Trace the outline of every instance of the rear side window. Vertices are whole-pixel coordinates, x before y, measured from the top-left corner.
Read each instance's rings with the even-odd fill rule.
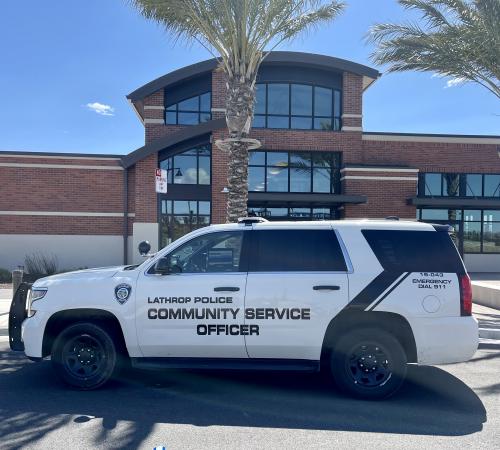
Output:
[[[293,271],[346,271],[346,264],[335,232],[331,230],[256,230],[251,232],[252,238],[252,256],[250,260],[250,271],[256,272]]]
[[[414,272],[452,272],[461,273],[465,271],[463,265],[456,248],[447,232],[437,231],[370,230],[363,230],[362,233],[382,266],[386,270],[392,270]]]

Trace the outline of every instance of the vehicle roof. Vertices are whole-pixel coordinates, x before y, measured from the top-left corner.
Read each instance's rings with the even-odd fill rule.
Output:
[[[435,230],[431,224],[408,220],[368,219],[350,219],[352,220],[308,221],[274,221],[258,222],[252,223],[253,228],[278,228],[282,229],[287,228],[310,228],[323,227],[330,225],[337,229],[376,229],[399,230],[430,231]],[[242,228],[249,225],[241,223],[236,224],[228,224],[212,225],[208,228],[222,228],[226,229],[233,228]]]

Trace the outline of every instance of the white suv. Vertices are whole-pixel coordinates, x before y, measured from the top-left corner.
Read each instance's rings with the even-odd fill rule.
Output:
[[[13,301],[10,318],[10,340],[12,350],[23,350],[30,359],[38,360],[50,355],[55,369],[65,382],[82,389],[95,389],[109,380],[126,361],[139,368],[203,368],[329,371],[339,387],[353,395],[368,398],[386,397],[396,392],[405,378],[407,363],[440,364],[466,361],[472,357],[478,346],[478,324],[471,314],[471,289],[470,280],[446,226],[389,220],[375,221],[270,222],[256,218],[247,218],[237,224],[215,225],[197,230],[174,242],[140,265],[78,271],[40,279],[31,287],[22,284]]]

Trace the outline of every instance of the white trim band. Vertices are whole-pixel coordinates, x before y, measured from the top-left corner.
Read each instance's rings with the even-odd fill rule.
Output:
[[[211,112],[217,112],[226,113],[226,108],[211,108]]]
[[[32,163],[0,163],[0,167],[6,167],[29,168],[44,168],[67,169],[104,170],[112,170],[123,171],[125,168],[118,166],[109,166],[87,165],[82,165],[60,164],[54,164]]]
[[[42,211],[0,211],[0,215],[25,216],[51,216],[74,217],[122,217],[125,215],[123,213],[119,213],[83,212],[64,212]],[[135,213],[128,213],[127,217],[135,217]]]
[[[144,121],[145,124],[165,124],[164,119],[157,119],[145,118]]]
[[[362,139],[368,141],[375,141],[420,142],[438,143],[479,144],[500,145],[500,138],[488,137],[456,137],[452,136],[448,137],[444,136],[430,136],[408,135],[410,136],[402,135],[395,135],[383,134],[371,135],[363,134]]]
[[[341,130],[342,131],[363,131],[362,127],[347,126],[343,126]]]
[[[418,177],[401,177],[381,176],[345,176],[341,178],[341,181],[346,180],[352,179],[353,180],[373,180],[394,181],[418,181]]]
[[[342,114],[341,118],[361,118],[364,116],[361,114]]]
[[[61,156],[38,154],[29,155],[23,154],[17,154],[13,153],[9,154],[1,153],[0,151],[0,157],[11,158],[25,158],[48,159],[60,159],[77,160],[81,159],[82,160],[104,160],[108,161],[110,160],[119,161],[122,159],[118,157],[102,157],[82,156],[65,156],[63,153]]]
[[[390,173],[405,172],[418,173],[420,169],[408,168],[387,168],[379,167],[375,168],[357,167],[347,167],[340,170],[341,173],[348,171],[359,172],[385,172]]]
[[[164,110],[165,108],[164,106],[152,105],[145,105],[144,108],[144,110]]]

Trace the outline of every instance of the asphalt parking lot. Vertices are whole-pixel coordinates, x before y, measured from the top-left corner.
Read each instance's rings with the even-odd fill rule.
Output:
[[[27,448],[150,448],[165,445],[168,449],[187,448],[418,448],[500,448],[500,344],[483,344],[471,362],[439,367],[410,367],[408,380],[398,396],[383,402],[359,401],[344,397],[316,375],[253,373],[177,371],[159,372],[127,371],[121,379],[98,391],[82,392],[66,389],[53,375],[49,361],[34,363],[8,350],[4,300],[0,316],[0,449]]]

